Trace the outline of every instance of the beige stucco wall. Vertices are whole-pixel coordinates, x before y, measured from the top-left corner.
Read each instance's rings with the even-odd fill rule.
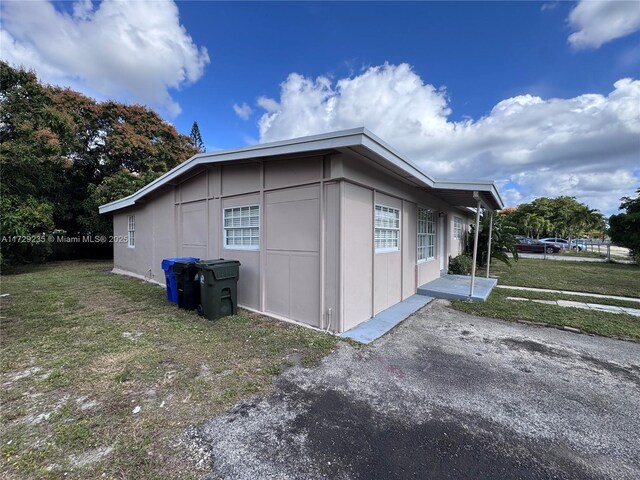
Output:
[[[265,311],[300,321],[320,328],[320,189],[319,184],[305,187],[289,188],[265,193],[266,269],[265,273],[266,291],[266,299]]]
[[[329,244],[334,251],[339,248],[338,230],[335,226],[339,212],[339,193],[336,183],[324,184],[322,168],[325,162],[321,156],[260,161],[205,167],[187,174],[174,185],[165,187],[162,193],[135,207],[116,213],[113,218],[115,235],[126,235],[128,215],[136,215],[136,248],[127,248],[126,243],[114,244],[114,268],[164,283],[164,273],[161,268],[162,258],[190,256],[206,259],[217,258],[238,259],[241,263],[238,291],[238,305],[325,329],[329,320],[339,329],[337,276],[338,272],[337,257],[333,252],[321,262],[321,230],[329,223],[330,237]],[[255,251],[224,247],[223,212],[226,207],[260,205],[260,248]],[[321,208],[330,210],[321,223]],[[328,280],[320,285],[326,269],[329,273]],[[324,315],[326,304],[331,308],[331,315]]]
[[[114,268],[143,276],[160,283],[164,283],[164,275],[160,263],[163,258],[175,256],[174,252],[176,240],[175,215],[173,192],[170,188],[165,188],[150,198],[148,202],[137,207],[124,210],[115,214],[113,219],[114,231],[114,237],[125,237],[128,232],[128,215],[135,215],[135,247],[130,249],[125,241],[114,242]]]
[[[164,274],[160,266],[162,258],[184,256],[236,259],[242,263],[237,296],[241,306],[282,318],[333,331],[346,331],[416,292],[417,287],[440,276],[441,258],[445,267],[449,255],[456,256],[464,246],[453,238],[453,218],[459,215],[468,226],[468,216],[439,198],[360,158],[334,152],[326,155],[258,160],[243,163],[199,167],[139,205],[114,214],[114,234],[126,235],[128,214],[136,214],[136,247],[130,250],[125,243],[114,244],[114,267],[164,283]],[[260,205],[260,249],[242,250],[224,247],[222,216],[226,207]],[[374,253],[374,204],[399,208],[401,223],[399,251]],[[416,263],[416,244],[417,210],[418,206],[434,210],[438,224],[436,258]],[[442,236],[440,221],[447,229]]]
[[[342,318],[343,329],[347,330],[373,316],[373,213],[373,191],[350,183],[343,183],[342,208],[343,215],[341,224],[342,228],[341,240],[343,253],[340,266],[343,280],[342,293],[343,297]]]
[[[449,253],[452,257],[454,257],[465,252],[466,240],[469,230],[469,226],[473,221],[470,214],[460,211],[451,211],[447,217],[448,227],[448,240],[451,246]],[[460,239],[454,239],[454,218],[457,217],[461,219],[463,227],[462,235]]]

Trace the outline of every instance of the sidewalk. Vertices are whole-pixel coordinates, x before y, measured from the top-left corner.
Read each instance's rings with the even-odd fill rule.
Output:
[[[607,295],[594,293],[590,293],[570,291],[558,290],[546,289],[527,287],[512,286],[504,285],[496,285],[496,288],[527,291],[540,292],[552,293],[570,295],[589,297],[602,298],[635,302],[638,302],[640,305],[640,298],[619,296]]]
[[[640,309],[597,304],[579,302],[562,300],[549,300],[531,299],[519,297],[507,297],[508,300],[517,301],[529,301],[537,303],[555,305],[562,307],[568,307],[602,311],[610,313],[634,315],[632,316],[640,317]]]
[[[604,263],[608,261],[606,258],[597,258],[585,256],[571,256],[563,255],[559,253],[555,254],[531,253],[518,253],[518,258],[533,259],[537,259],[557,261],[589,262],[594,263]],[[632,260],[619,257],[611,257],[613,262],[625,264],[634,264]],[[511,257],[511,254],[506,254]]]

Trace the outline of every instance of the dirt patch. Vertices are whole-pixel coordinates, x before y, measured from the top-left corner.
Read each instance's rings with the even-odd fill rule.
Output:
[[[620,365],[608,361],[602,360],[586,355],[581,355],[580,359],[599,370],[602,370],[617,378],[628,381],[631,381],[640,386],[640,376],[637,371],[635,373],[632,369],[628,369]]]
[[[113,447],[107,446],[93,449],[83,453],[79,455],[74,455],[70,456],[70,460],[71,464],[75,467],[81,467],[99,462],[109,455],[113,451]]]
[[[526,339],[524,340],[512,338],[502,339],[501,343],[511,350],[522,350],[551,357],[568,357],[566,353],[538,342]]]
[[[41,371],[41,367],[29,367],[29,368],[16,372],[10,373],[5,375],[6,380],[3,384],[3,387],[8,387],[22,379],[29,377]]]

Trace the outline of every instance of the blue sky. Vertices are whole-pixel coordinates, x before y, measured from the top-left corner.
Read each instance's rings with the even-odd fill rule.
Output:
[[[4,60],[34,68],[41,78],[55,84],[68,85],[98,99],[110,98],[149,105],[186,134],[197,119],[208,151],[364,125],[437,177],[471,177],[495,179],[510,206],[541,196],[571,195],[607,213],[615,213],[621,196],[632,194],[640,185],[640,2],[424,2],[412,3],[356,2],[352,3],[274,2],[139,2],[127,5],[113,2],[4,2],[1,7],[0,54]]]
[[[361,71],[362,66],[409,63],[424,81],[437,87],[446,86],[454,120],[486,115],[498,101],[516,95],[529,93],[546,97],[572,97],[586,92],[607,94],[616,80],[628,76],[637,77],[640,70],[640,53],[634,64],[625,65],[622,59],[628,51],[640,49],[640,36],[636,34],[617,40],[594,51],[573,52],[566,40],[570,32],[566,19],[573,5],[569,2],[558,3],[555,8],[542,11],[540,2],[434,2],[412,3],[362,2],[344,3],[236,3],[180,2],[181,20],[197,45],[207,45],[212,60],[205,75],[196,85],[175,94],[183,109],[205,126],[207,143],[231,148],[244,141],[243,135],[256,136],[255,124],[234,121],[232,103],[253,102],[261,95],[277,97],[280,83],[293,71],[315,78],[320,75],[342,78]],[[181,130],[187,131],[192,119],[182,115],[175,121]],[[215,111],[215,125],[209,122],[211,109]]]

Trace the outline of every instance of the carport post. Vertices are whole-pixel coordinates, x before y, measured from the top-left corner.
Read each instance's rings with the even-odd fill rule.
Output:
[[[493,211],[490,211],[490,223],[489,228],[488,249],[488,256],[487,260],[486,277],[489,278],[490,270],[491,255],[492,237],[493,214]]]
[[[476,217],[474,237],[473,254],[473,259],[471,277],[470,292],[469,297],[472,297],[474,289],[476,268],[477,252],[478,243],[479,225],[480,219],[481,201],[478,199],[476,211]]]

